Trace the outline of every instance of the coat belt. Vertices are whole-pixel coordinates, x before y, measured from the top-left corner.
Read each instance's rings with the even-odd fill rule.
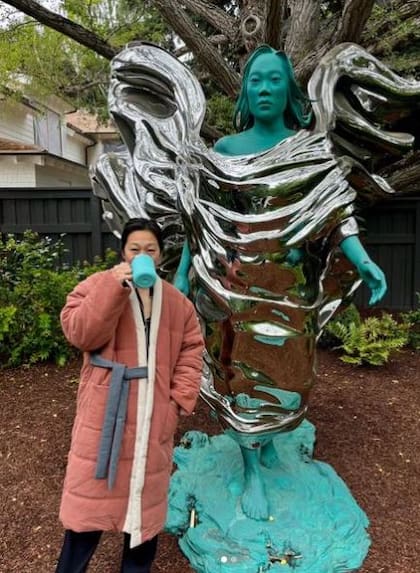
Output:
[[[111,490],[115,482],[127,411],[129,390],[129,381],[132,379],[147,379],[148,375],[148,371],[147,367],[142,367],[128,368],[123,364],[104,359],[98,354],[91,354],[90,363],[95,366],[112,370],[111,379],[105,413],[105,417],[102,429],[95,476],[96,479],[104,479],[108,478],[108,488]]]

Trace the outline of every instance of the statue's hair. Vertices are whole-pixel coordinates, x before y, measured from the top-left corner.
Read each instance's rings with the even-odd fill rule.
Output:
[[[309,108],[309,100],[297,84],[291,62],[285,53],[281,51],[277,51],[268,45],[260,45],[249,57],[244,67],[241,88],[234,111],[233,121],[235,127],[238,132],[251,128],[254,123],[254,118],[250,111],[249,106],[247,92],[247,84],[251,67],[255,60],[262,54],[275,54],[283,62],[288,81],[287,102],[285,113],[285,124],[291,129],[308,127],[311,121],[312,116],[312,112]]]

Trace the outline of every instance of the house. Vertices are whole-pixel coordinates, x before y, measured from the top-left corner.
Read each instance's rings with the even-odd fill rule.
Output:
[[[112,124],[102,125],[93,115],[70,108],[68,103],[56,96],[49,97],[47,101],[41,103],[28,97],[16,102],[4,96],[0,102],[0,188],[76,188],[90,188],[88,173],[89,166],[94,163],[98,156],[119,143],[119,136]]]

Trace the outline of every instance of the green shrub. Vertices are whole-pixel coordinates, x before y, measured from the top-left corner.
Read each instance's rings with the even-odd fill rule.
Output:
[[[370,317],[358,323],[352,322],[345,324],[337,320],[333,321],[327,326],[327,330],[341,342],[339,348],[343,350],[345,354],[340,358],[344,362],[357,365],[368,364],[377,366],[382,365],[387,362],[392,351],[398,351],[408,343],[408,325],[395,321],[391,315],[387,313],[383,313],[381,317]]]
[[[35,232],[27,231],[21,240],[9,234],[0,251],[0,264],[2,279],[0,285],[0,362],[3,367],[18,366],[22,364],[31,364],[42,361],[51,360],[62,366],[76,352],[67,342],[62,332],[59,317],[67,295],[78,282],[94,272],[107,268],[115,263],[117,255],[109,251],[104,261],[97,259],[93,265],[85,263],[70,267],[62,262],[65,251],[62,238],[55,242],[48,238],[40,238]]]
[[[231,99],[224,95],[218,94],[214,94],[207,100],[207,119],[209,123],[221,131],[225,134],[230,134],[233,130],[233,121],[234,103]]]
[[[420,293],[416,293],[418,301],[418,308],[401,314],[400,316],[403,323],[408,325],[408,344],[416,350],[420,350]]]
[[[360,326],[361,320],[359,312],[356,306],[352,303],[338,311],[337,313],[328,325],[324,329],[321,336],[318,341],[318,345],[323,348],[334,348],[338,346],[341,341],[334,333],[334,328],[329,327],[338,322],[346,327],[353,323]]]

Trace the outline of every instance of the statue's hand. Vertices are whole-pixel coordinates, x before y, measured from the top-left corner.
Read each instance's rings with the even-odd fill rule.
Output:
[[[173,283],[174,287],[176,288],[186,296],[188,296],[189,292],[190,292],[190,288],[188,276],[182,273],[176,273]]]
[[[379,266],[369,259],[367,259],[358,266],[358,271],[362,279],[368,286],[371,292],[371,296],[369,301],[369,305],[372,306],[381,300],[387,291],[387,285],[385,275]]]

